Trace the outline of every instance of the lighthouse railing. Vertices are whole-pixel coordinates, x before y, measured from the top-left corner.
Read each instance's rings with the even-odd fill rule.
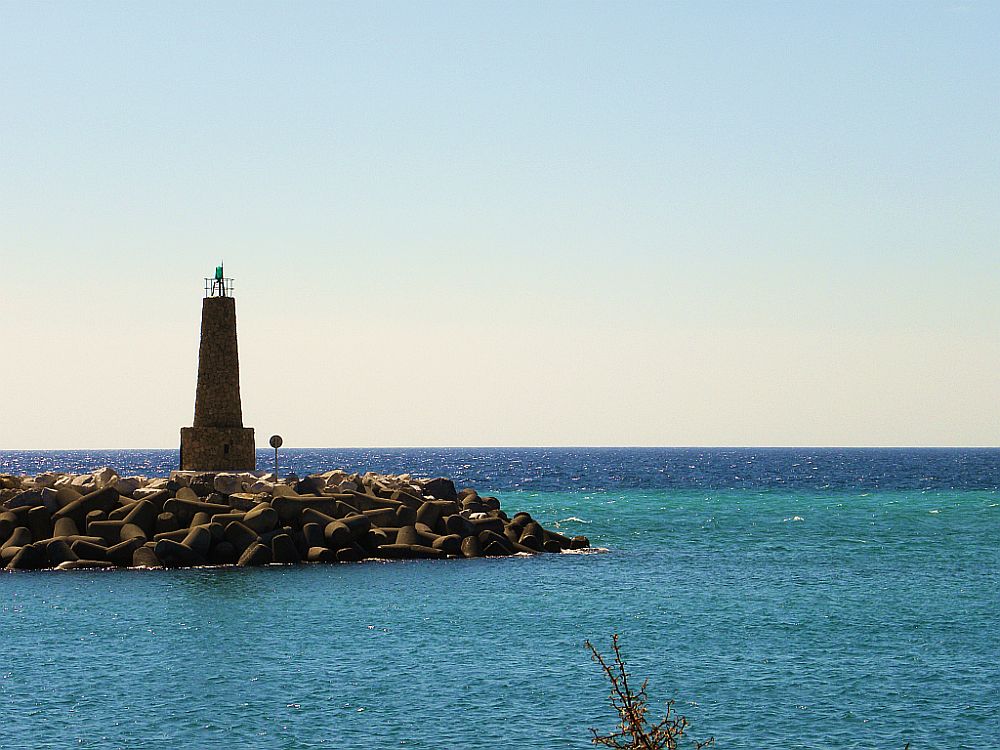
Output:
[[[204,293],[205,297],[222,297],[233,296],[234,288],[234,280],[231,278],[223,278],[204,278]]]

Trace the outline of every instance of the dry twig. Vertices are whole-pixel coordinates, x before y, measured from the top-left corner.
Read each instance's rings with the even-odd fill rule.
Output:
[[[618,730],[604,735],[591,727],[592,744],[620,750],[676,750],[685,738],[688,722],[685,717],[676,713],[673,699],[667,702],[665,715],[661,721],[652,725],[645,719],[648,711],[647,678],[636,691],[629,682],[630,677],[620,650],[618,633],[612,636],[613,661],[610,665],[589,641],[584,642],[595,662],[599,664],[610,684],[609,702],[619,715]],[[695,750],[711,745],[715,741],[711,738],[703,742],[691,741]]]

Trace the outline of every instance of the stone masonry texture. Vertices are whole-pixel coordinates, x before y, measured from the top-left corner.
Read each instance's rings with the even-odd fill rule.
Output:
[[[214,427],[227,428],[243,426],[239,385],[239,370],[235,302],[234,297],[207,297],[203,301],[198,379],[193,427]]]
[[[255,470],[255,459],[253,428],[243,428],[239,381],[239,369],[235,301],[234,297],[205,297],[203,301],[198,376],[193,427],[181,429],[181,470]]]
[[[201,471],[255,471],[255,448],[253,428],[203,428],[191,427],[181,429],[181,469]]]

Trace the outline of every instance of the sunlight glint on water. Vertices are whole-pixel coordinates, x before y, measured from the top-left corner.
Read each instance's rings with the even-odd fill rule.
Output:
[[[339,466],[455,475],[569,533],[582,533],[611,552],[599,555],[550,555],[527,559],[314,566],[290,569],[1,575],[4,649],[0,686],[4,715],[0,747],[229,747],[588,748],[588,727],[610,727],[604,684],[581,644],[620,632],[635,675],[649,676],[653,699],[677,698],[699,737],[713,735],[724,748],[792,747],[994,747],[1000,745],[1000,585],[999,451],[595,451],[455,449],[451,451],[289,451],[289,463],[302,472]],[[115,465],[123,471],[164,472],[177,457],[172,452],[133,451],[116,453],[0,453],[0,472]]]

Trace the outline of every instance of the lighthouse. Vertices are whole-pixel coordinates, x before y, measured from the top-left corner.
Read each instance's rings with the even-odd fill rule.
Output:
[[[193,426],[181,428],[180,469],[202,471],[253,471],[255,467],[254,428],[243,427],[240,391],[235,299],[233,295],[233,280],[225,277],[221,264],[212,278],[205,279],[205,294],[202,306],[198,375]]]

